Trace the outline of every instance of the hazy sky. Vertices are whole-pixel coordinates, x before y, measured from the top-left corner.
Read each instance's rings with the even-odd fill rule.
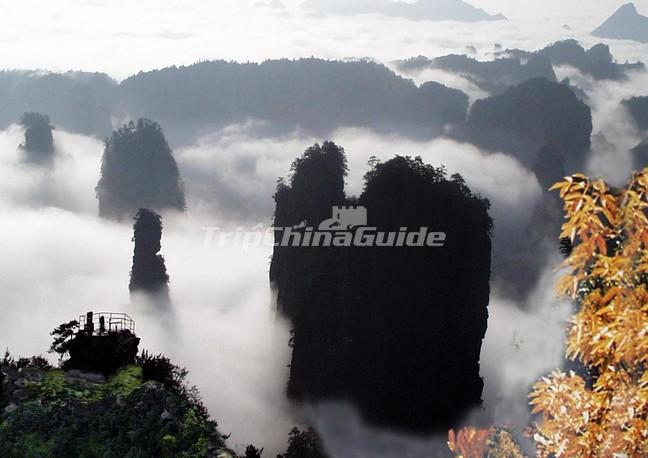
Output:
[[[138,71],[176,64],[190,64],[202,59],[264,60],[268,58],[314,56],[330,58],[371,57],[384,61],[420,54],[431,55],[461,51],[469,43],[485,54],[496,40],[506,46],[539,47],[551,41],[572,36],[593,43],[588,33],[625,2],[612,0],[572,0],[568,2],[556,0],[473,0],[473,4],[492,13],[503,12],[511,21],[474,24],[415,21],[377,16],[335,17],[314,17],[305,15],[300,7],[301,0],[219,0],[115,1],[93,0],[69,0],[63,3],[46,0],[3,1],[0,19],[0,68],[21,68],[62,70],[77,69],[108,72],[119,79]],[[613,42],[613,50],[622,57],[635,57],[646,54],[647,45],[633,45],[626,42]],[[642,13],[648,14],[648,0],[634,2]],[[566,23],[572,30],[563,29]]]

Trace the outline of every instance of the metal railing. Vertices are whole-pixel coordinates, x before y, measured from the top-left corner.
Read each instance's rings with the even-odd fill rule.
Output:
[[[135,335],[135,322],[127,313],[103,312],[89,312],[79,317],[79,323],[80,329],[92,335],[101,335],[115,332],[128,331]]]

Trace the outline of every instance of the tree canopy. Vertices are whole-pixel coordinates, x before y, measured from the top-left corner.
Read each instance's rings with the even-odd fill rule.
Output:
[[[530,396],[534,410],[540,417],[534,428],[534,437],[539,457],[567,456],[572,457],[642,456],[648,455],[648,323],[648,168],[633,176],[625,189],[615,190],[602,180],[595,180],[582,175],[574,175],[555,185],[563,201],[566,219],[560,236],[571,243],[563,267],[567,270],[557,284],[559,296],[578,302],[578,310],[569,323],[566,346],[566,357],[580,361],[587,371],[583,374],[558,370],[536,383]]]
[[[343,149],[329,141],[309,148],[293,163],[291,179],[279,182],[276,195],[275,227],[293,227],[303,223],[316,229],[322,221],[331,218],[332,206],[363,206],[367,211],[368,225],[386,233],[408,227],[414,232],[423,227],[448,234],[444,247],[321,246],[317,247],[275,246],[269,277],[277,289],[278,308],[292,321],[292,354],[288,394],[296,400],[343,399],[352,401],[369,421],[390,426],[415,430],[446,429],[468,409],[480,403],[483,384],[479,374],[479,355],[486,328],[489,289],[492,222],[488,214],[488,201],[474,194],[459,175],[448,177],[444,168],[426,164],[418,157],[397,156],[383,163],[371,158],[363,192],[358,198],[345,196],[344,185],[347,168]]]
[[[155,122],[145,119],[139,119],[136,123],[132,121],[113,132],[112,137],[106,141],[101,168],[101,176],[96,189],[99,205],[99,216],[119,219],[133,215],[140,208],[148,208],[159,211],[169,209],[181,211],[185,210],[185,197],[178,167],[160,126]]]
[[[24,114],[19,122],[25,129],[25,142],[20,146],[26,151],[28,161],[37,162],[52,162],[54,151],[54,141],[52,133],[54,128],[50,123],[49,116],[38,113],[30,112]]]

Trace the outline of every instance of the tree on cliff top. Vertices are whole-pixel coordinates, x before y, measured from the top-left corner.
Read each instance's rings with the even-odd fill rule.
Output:
[[[347,162],[345,152],[343,148],[330,141],[325,141],[322,145],[316,144],[306,149],[302,156],[295,159],[291,166],[291,176],[290,181],[292,190],[295,197],[295,211],[299,217],[311,224],[317,224],[330,215],[331,205],[338,204],[344,200],[344,180],[347,174]]]
[[[101,165],[101,176],[96,189],[100,216],[119,219],[133,214],[138,208],[149,208],[155,210],[173,209],[183,211],[185,207],[185,198],[178,167],[160,126],[155,122],[145,119],[139,119],[137,123],[131,122],[118,129],[106,143]]]
[[[25,128],[25,142],[20,146],[27,154],[27,160],[34,162],[47,162],[52,160],[54,151],[53,137],[52,132],[54,128],[51,124],[48,116],[38,113],[31,112],[23,114],[19,124]]]
[[[368,421],[388,426],[427,432],[452,425],[464,412],[480,403],[483,385],[479,372],[479,357],[487,322],[490,272],[491,226],[487,200],[472,193],[460,176],[448,177],[444,169],[423,163],[422,159],[397,156],[383,164],[371,158],[364,191],[359,198],[346,198],[344,190],[346,164],[342,148],[328,142],[310,148],[294,162],[290,182],[280,181],[276,193],[275,228],[292,227],[304,222],[313,228],[331,217],[332,206],[364,206],[367,212],[367,224],[383,234],[372,246],[275,246],[270,271],[270,280],[277,286],[277,308],[291,320],[293,327],[288,395],[295,400],[344,399],[354,403]],[[427,230],[447,233],[445,246],[383,247],[392,235],[392,243],[401,227],[408,227],[411,232]],[[274,237],[284,237],[278,229]]]

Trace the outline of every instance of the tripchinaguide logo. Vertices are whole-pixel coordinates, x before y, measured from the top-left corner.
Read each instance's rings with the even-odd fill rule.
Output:
[[[333,206],[332,217],[321,222],[317,228],[308,226],[304,223],[290,227],[269,227],[259,224],[249,228],[242,227],[226,231],[218,227],[204,227],[205,237],[204,242],[208,247],[214,245],[221,247],[229,246],[240,247],[244,249],[261,246],[288,247],[444,247],[447,233],[431,231],[428,227],[421,227],[415,230],[401,226],[398,231],[381,231],[376,227],[368,226],[367,208],[361,206]]]

